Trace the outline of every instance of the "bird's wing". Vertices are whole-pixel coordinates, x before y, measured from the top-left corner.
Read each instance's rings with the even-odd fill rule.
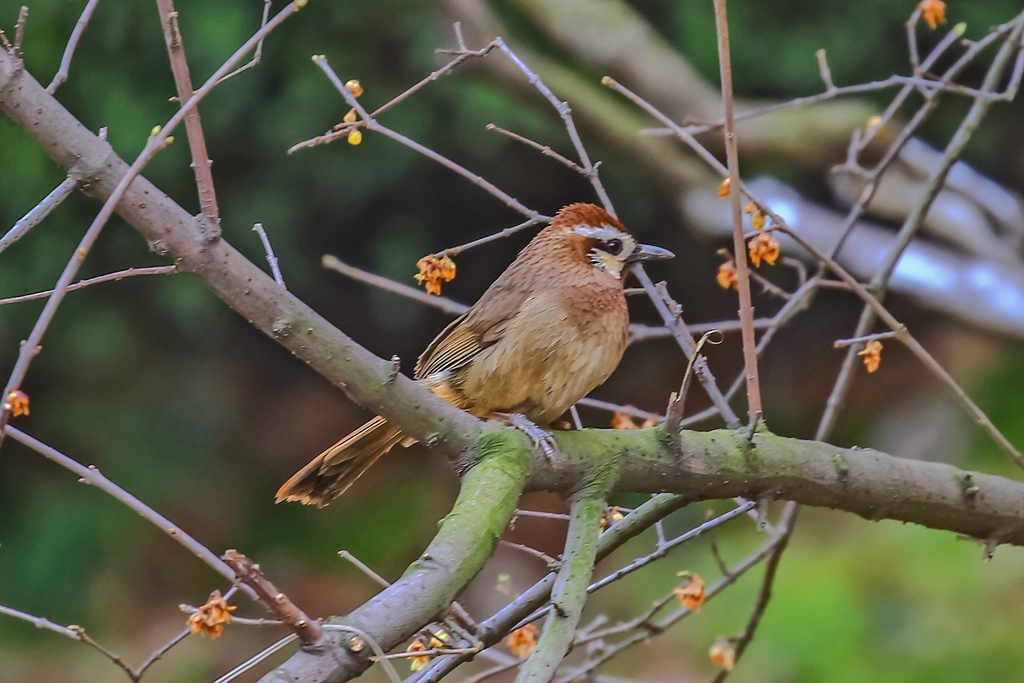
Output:
[[[469,364],[482,351],[498,342],[511,321],[519,311],[527,294],[500,286],[500,277],[475,305],[444,329],[429,345],[418,360],[414,373],[415,379],[422,379],[442,372],[455,370]]]

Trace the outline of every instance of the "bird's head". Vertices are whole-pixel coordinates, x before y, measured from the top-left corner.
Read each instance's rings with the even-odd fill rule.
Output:
[[[673,258],[675,254],[663,248],[641,244],[627,231],[620,221],[601,208],[592,204],[577,203],[566,206],[558,212],[548,229],[568,241],[572,247],[571,251],[575,257],[585,263],[618,279],[630,264],[641,261]]]

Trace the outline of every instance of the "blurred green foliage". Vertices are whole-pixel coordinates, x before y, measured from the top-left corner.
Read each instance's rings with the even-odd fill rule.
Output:
[[[334,555],[344,547],[391,578],[418,554],[453,498],[457,480],[442,461],[417,448],[390,456],[350,493],[324,510],[272,505],[272,492],[295,469],[366,415],[239,318],[189,274],[111,283],[68,295],[23,388],[32,396],[32,414],[17,425],[104,473],[214,549],[236,547],[254,557],[295,600],[318,615],[346,612],[373,593],[372,585]],[[312,2],[268,39],[260,65],[221,86],[200,106],[227,239],[258,264],[265,260],[251,224],[265,224],[290,289],[375,353],[411,361],[446,321],[438,312],[323,272],[318,263],[324,253],[410,284],[419,256],[518,223],[516,215],[477,188],[395,143],[368,134],[358,148],[341,143],[285,155],[290,145],[329,129],[346,109],[308,57],[325,53],[343,78],[360,78],[368,107],[381,104],[438,66],[435,48],[453,43],[448,17],[433,4],[402,0]],[[1006,681],[1024,669],[1019,637],[1024,601],[1020,551],[1001,551],[991,565],[979,563],[980,549],[943,534],[808,511],[782,566],[776,598],[736,681]],[[183,627],[178,602],[200,603],[220,583],[211,572],[122,506],[10,441],[0,454],[0,602],[63,623],[79,623],[134,663]],[[814,51],[825,46],[837,84],[856,83],[906,69],[903,23],[914,3],[785,1],[730,3],[736,91],[745,96],[787,97],[820,90]],[[438,81],[383,117],[387,124],[463,164],[544,213],[593,195],[580,177],[484,128],[490,121],[563,149],[565,133],[553,112],[476,67]],[[172,116],[174,87],[154,5],[101,1],[57,98],[91,130],[107,127],[109,140],[124,159],[139,152],[150,129]],[[714,247],[693,239],[679,219],[673,198],[601,140],[587,139],[625,222],[680,254],[676,268],[662,272],[694,321],[734,315],[733,299],[713,286]],[[765,360],[769,416],[777,432],[810,435],[838,361],[829,342],[849,329],[858,307],[836,295],[784,332]],[[53,284],[99,205],[76,194],[0,259],[0,297],[47,289]],[[12,619],[0,619],[0,682],[114,680],[118,674],[98,654]],[[757,587],[750,578],[655,646],[660,657],[626,659],[620,673],[675,679],[707,676],[706,651],[717,633],[738,632]],[[257,28],[262,2],[182,0],[176,4],[194,83],[199,83]],[[27,134],[3,118],[0,122],[0,231],[11,225],[64,177]],[[637,0],[634,5],[711,82],[718,80],[711,1]],[[653,343],[631,353],[600,395],[659,411],[682,368],[670,345]],[[1024,444],[1024,352],[1006,343],[972,388],[1012,441]],[[997,106],[969,149],[971,163],[1013,188],[1024,185],[1024,138],[1018,134],[1022,105]],[[43,84],[50,79],[85,0],[33,0],[25,33],[25,66]],[[206,680],[251,654],[270,634],[232,633],[216,643],[191,639],[153,669],[151,681]],[[916,366],[895,354],[885,375],[860,380],[837,439],[857,443],[906,387],[933,387]],[[628,615],[670,587],[680,567],[715,574],[705,546],[693,546],[600,604]],[[83,267],[82,276],[162,262],[127,225],[115,217]],[[446,294],[472,302],[529,237],[523,234],[463,256]],[[187,209],[198,209],[183,130],[178,142],[159,155],[145,174]],[[0,371],[6,374],[43,303],[0,306]],[[950,3],[950,22],[966,21],[972,38],[1020,10],[1010,0]],[[494,6],[520,39],[571,63],[503,2]],[[981,436],[960,464],[1009,474],[1004,458]],[[964,109],[954,102],[936,115],[924,133],[941,144]],[[937,332],[951,324],[896,301],[897,313],[916,329]],[[747,528],[723,531],[719,542],[731,558],[758,541]],[[735,347],[726,344],[715,359],[720,378],[737,370]],[[0,26],[11,34],[20,1],[0,0]],[[539,526],[537,542],[557,552],[558,530]],[[821,194],[820,179],[807,178],[803,191]],[[701,512],[689,510],[674,523],[696,523]],[[604,425],[608,416],[586,413],[591,424]],[[649,320],[652,312],[638,305],[635,317]]]

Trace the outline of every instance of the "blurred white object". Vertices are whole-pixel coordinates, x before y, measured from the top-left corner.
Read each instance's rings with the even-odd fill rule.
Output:
[[[1024,337],[1024,265],[1017,259],[992,259],[962,253],[918,238],[907,247],[893,274],[889,289],[913,298],[925,306],[1001,333]],[[828,253],[838,241],[846,215],[808,201],[791,188],[772,178],[762,177],[748,183],[752,192],[785,220],[789,226],[818,248]],[[866,221],[859,221],[855,226],[838,257],[838,261],[854,275],[865,282],[873,276],[896,236],[891,229]],[[718,199],[716,188],[693,189],[684,194],[682,208],[687,219],[699,230],[715,238],[728,237],[732,231],[730,203]],[[811,255],[782,233],[777,233],[783,253],[811,261]]]
[[[1020,196],[982,175],[961,161],[953,165],[943,189],[935,199],[923,225],[924,233],[944,240],[970,253],[1000,262],[1022,262],[1022,246],[1024,242],[1024,209]],[[900,223],[924,194],[924,183],[941,162],[943,153],[916,139],[910,139],[896,160],[883,174],[874,198],[867,208],[867,214]],[[864,178],[839,166],[830,175],[831,185],[838,203],[848,208],[858,199],[865,186]]]

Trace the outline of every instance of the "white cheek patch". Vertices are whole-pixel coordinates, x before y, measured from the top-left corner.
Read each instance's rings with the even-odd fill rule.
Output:
[[[593,266],[598,269],[607,272],[619,280],[624,266],[623,261],[608,253],[596,248],[590,251],[590,260]]]

